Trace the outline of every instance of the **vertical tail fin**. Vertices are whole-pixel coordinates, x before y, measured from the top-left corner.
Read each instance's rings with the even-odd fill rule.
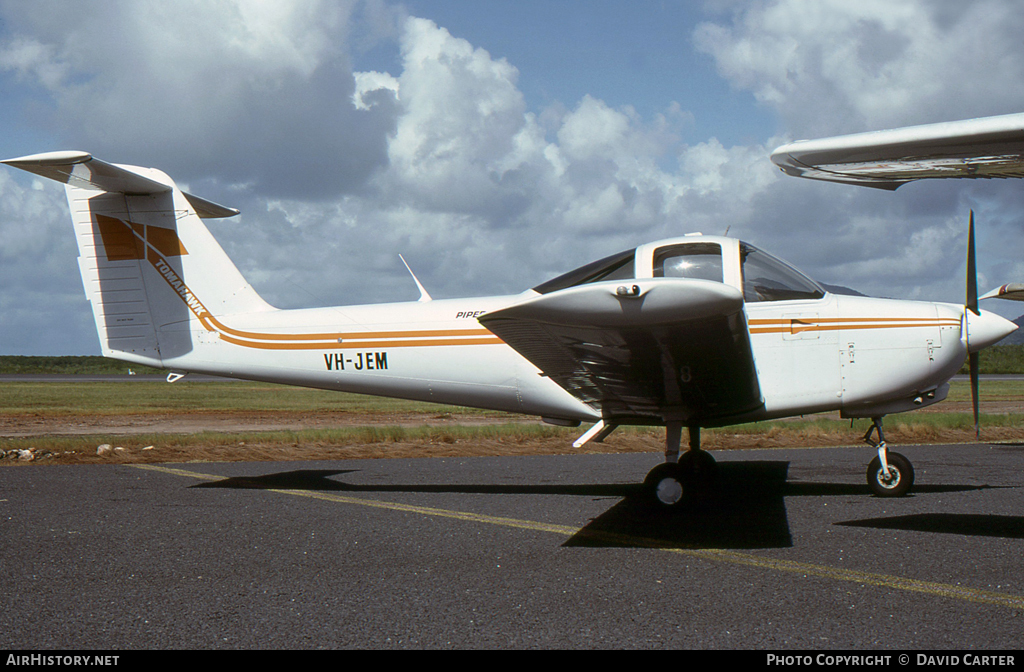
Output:
[[[245,280],[203,223],[200,217],[225,217],[238,212],[181,192],[170,178],[158,170],[108,164],[81,152],[57,152],[2,162],[64,183],[79,248],[79,264],[85,290],[92,305],[104,356],[161,367],[165,361],[188,355],[202,339],[216,335],[211,323],[219,316],[272,310]]]

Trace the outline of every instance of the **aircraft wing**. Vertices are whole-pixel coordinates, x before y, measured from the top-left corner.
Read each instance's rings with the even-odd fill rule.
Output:
[[[801,140],[780,147],[772,153],[771,160],[787,175],[893,190],[911,181],[934,178],[1024,178],[1024,113],[1014,114],[864,133],[813,140]]]
[[[480,317],[480,322],[571,394],[601,412],[605,420],[659,424],[670,420],[707,426],[722,418],[748,412],[763,406],[749,339],[741,292],[724,284],[700,280],[655,278],[643,280],[596,282],[544,294]]]

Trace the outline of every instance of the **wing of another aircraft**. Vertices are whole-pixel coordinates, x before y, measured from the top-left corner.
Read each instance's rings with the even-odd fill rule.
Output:
[[[743,296],[737,289],[714,281],[655,278],[639,280],[596,282],[548,293],[479,317],[480,322],[571,394],[600,411],[606,420],[699,423],[704,426],[715,424],[715,419],[738,415],[763,406],[743,310]]]
[[[937,178],[1024,178],[1024,113],[1006,115],[793,142],[778,148],[771,154],[771,160],[787,175],[893,190],[910,181]]]

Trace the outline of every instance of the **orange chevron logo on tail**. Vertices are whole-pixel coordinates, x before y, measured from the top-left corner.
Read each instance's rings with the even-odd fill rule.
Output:
[[[163,256],[167,257],[187,255],[187,251],[174,230],[150,225],[139,224],[100,214],[96,214],[96,220],[108,261],[137,260],[145,260],[147,246],[151,247]]]

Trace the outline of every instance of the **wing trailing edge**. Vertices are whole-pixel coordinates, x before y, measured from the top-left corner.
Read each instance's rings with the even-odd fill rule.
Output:
[[[924,125],[811,140],[801,140],[781,146],[772,153],[771,160],[787,175],[892,190],[914,180],[944,178],[1024,178],[1024,113],[1014,114]]]

